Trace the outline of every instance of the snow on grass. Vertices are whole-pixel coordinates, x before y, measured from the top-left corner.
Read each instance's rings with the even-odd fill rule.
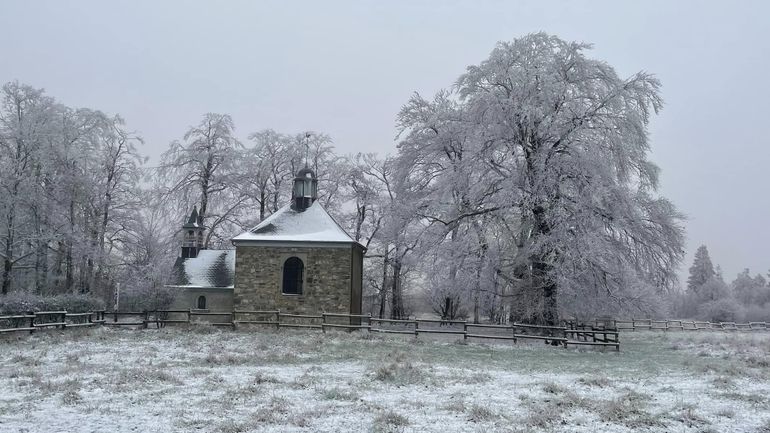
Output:
[[[50,332],[0,339],[0,431],[141,432],[314,432],[318,431],[419,432],[636,432],[770,432],[770,335],[729,333],[623,333],[621,353],[553,348],[549,346],[469,343],[399,336],[266,330],[221,331],[202,326],[194,327],[139,331],[102,328],[83,331]]]

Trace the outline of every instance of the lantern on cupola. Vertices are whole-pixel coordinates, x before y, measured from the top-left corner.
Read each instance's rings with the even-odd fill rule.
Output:
[[[297,211],[302,212],[313,204],[317,197],[317,187],[318,181],[314,172],[306,166],[298,172],[294,180],[293,191],[293,209]]]

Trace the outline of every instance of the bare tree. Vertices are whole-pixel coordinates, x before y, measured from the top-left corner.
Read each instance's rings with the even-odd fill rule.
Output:
[[[209,227],[204,244],[206,248],[217,231],[216,227],[225,222],[238,206],[244,202],[232,196],[237,184],[242,146],[234,135],[234,125],[229,115],[207,113],[198,125],[190,128],[184,135],[184,143],[175,141],[163,155],[161,164],[158,169],[158,173],[167,184],[166,196],[175,200],[181,200],[180,215],[187,211],[195,203],[199,203],[199,215],[200,223]]]

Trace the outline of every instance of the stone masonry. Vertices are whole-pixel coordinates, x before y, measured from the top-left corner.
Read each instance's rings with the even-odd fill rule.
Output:
[[[350,311],[351,297],[351,271],[352,249],[350,245],[336,247],[279,247],[257,246],[237,246],[236,253],[234,295],[233,303],[236,310],[280,310],[287,313],[318,314],[325,312],[341,313]],[[304,263],[303,295],[288,295],[282,293],[282,275],[284,262],[291,256],[299,257]]]

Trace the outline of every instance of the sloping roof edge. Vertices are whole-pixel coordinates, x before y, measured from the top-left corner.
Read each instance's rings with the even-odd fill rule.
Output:
[[[332,216],[316,201],[303,212],[297,212],[288,204],[263,220],[256,226],[232,238],[231,242],[235,245],[276,243],[277,242],[296,242],[358,244]]]

